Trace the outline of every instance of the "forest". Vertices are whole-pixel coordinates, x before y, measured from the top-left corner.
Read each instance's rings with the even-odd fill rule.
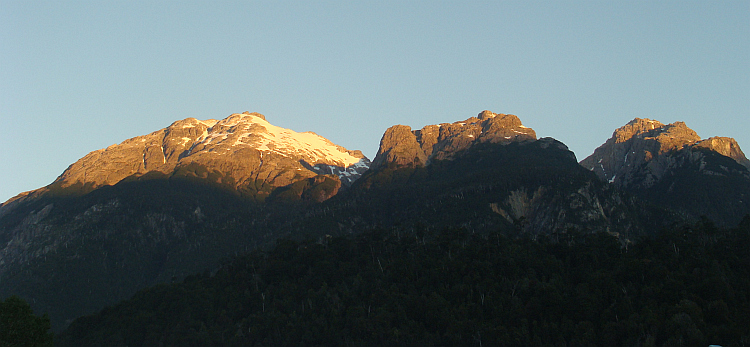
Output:
[[[130,299],[92,315],[75,320],[55,341],[57,346],[259,346],[314,345],[447,345],[645,346],[750,345],[750,215],[734,228],[717,228],[708,218],[690,225],[675,225],[629,245],[606,233],[584,234],[572,230],[539,238],[509,237],[502,233],[473,233],[462,228],[416,229],[412,232],[372,230],[349,236],[325,236],[304,241],[284,239],[266,251],[259,250],[227,261],[217,270],[191,276],[178,283],[162,284],[139,292]]]
[[[29,304],[17,296],[12,296],[0,302],[0,346],[7,347],[44,347],[53,345],[54,334],[48,330],[51,330],[50,320],[46,314],[39,316],[35,315]]]

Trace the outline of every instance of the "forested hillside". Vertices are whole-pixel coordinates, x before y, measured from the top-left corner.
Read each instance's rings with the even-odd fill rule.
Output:
[[[524,238],[512,239],[497,233],[474,234],[462,229],[446,229],[439,232],[367,232],[351,237],[329,237],[305,242],[281,241],[269,252],[257,252],[231,260],[214,273],[191,276],[181,283],[160,285],[138,293],[135,297],[92,316],[77,319],[57,340],[59,346],[137,345],[141,346],[310,345],[368,345],[379,344],[438,345],[565,345],[633,346],[676,345],[695,346],[717,344],[728,346],[750,344],[750,220],[747,216],[737,229],[717,229],[708,219],[691,226],[677,226],[622,249],[616,238],[604,233],[549,235],[534,242]]]

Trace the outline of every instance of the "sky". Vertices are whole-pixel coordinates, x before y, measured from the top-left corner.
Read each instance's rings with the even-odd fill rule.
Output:
[[[426,125],[463,120],[486,110],[516,115],[540,137],[553,137],[563,142],[582,160],[611,136],[613,131],[636,117],[655,119],[665,123],[684,121],[702,137],[733,136],[750,156],[750,1],[466,1],[126,1],[112,0],[72,1],[0,0],[0,200],[50,184],[72,163],[92,151],[155,131],[183,118],[218,119],[246,111],[263,113],[272,124],[297,131],[313,131],[348,149],[359,150],[373,160],[385,129],[399,123],[418,129]]]

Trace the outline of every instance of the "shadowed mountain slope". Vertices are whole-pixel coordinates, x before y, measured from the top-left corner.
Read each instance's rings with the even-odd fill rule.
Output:
[[[694,220],[704,215],[725,226],[736,225],[744,215],[750,212],[750,163],[734,139],[716,136],[702,141],[697,133],[681,122],[665,125],[657,121],[637,118],[614,132],[612,137],[596,150],[592,155],[581,161],[581,165],[593,171],[602,180],[607,181],[624,190],[638,195],[654,204],[668,208],[680,214],[685,218]]]

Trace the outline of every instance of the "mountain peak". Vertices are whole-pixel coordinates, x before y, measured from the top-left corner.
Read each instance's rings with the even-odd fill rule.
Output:
[[[350,151],[312,132],[297,132],[270,124],[263,114],[245,112],[233,114],[221,120],[201,120],[190,118],[176,121],[166,128],[145,135],[132,138],[106,148],[92,152],[71,165],[52,185],[57,188],[77,187],[89,190],[106,185],[112,185],[128,177],[139,177],[151,172],[156,172],[166,175],[185,175],[205,178],[214,177],[217,182],[241,190],[248,186],[256,186],[255,181],[261,181],[275,187],[284,186],[300,179],[310,178],[320,174],[336,175],[347,186],[369,167],[369,160],[359,151]]]
[[[616,143],[624,142],[634,137],[642,135],[654,130],[664,127],[663,123],[653,120],[649,119],[635,118],[624,126],[620,127],[613,133]]]
[[[414,167],[428,165],[431,160],[451,159],[455,153],[468,148],[477,143],[507,143],[521,141],[536,140],[536,133],[532,129],[525,127],[517,116],[508,114],[498,114],[485,110],[474,117],[452,123],[443,123],[435,125],[428,125],[419,130],[412,130],[409,126],[397,125],[387,129],[382,138],[378,152],[373,162],[373,167],[381,167],[391,165],[399,167],[406,166]]]
[[[683,122],[677,122],[666,125],[658,121],[649,119],[635,118],[624,126],[619,128],[613,133],[612,140],[616,143],[621,143],[640,140],[653,141],[660,144],[658,150],[662,153],[667,151],[681,148],[684,145],[690,144],[700,140],[699,136]]]
[[[734,159],[739,163],[746,166],[750,165],[734,139],[728,138],[713,138],[701,141],[700,136],[683,122],[677,122],[666,125],[655,120],[636,118],[623,126],[615,130],[611,138],[595,150],[593,154],[581,161],[581,165],[593,171],[601,178],[622,187],[635,185],[647,187],[658,181],[673,163],[668,159],[671,154],[686,149],[695,148],[705,148]],[[637,182],[633,180],[634,176],[647,177],[643,182]],[[648,173],[640,172],[645,169]]]

